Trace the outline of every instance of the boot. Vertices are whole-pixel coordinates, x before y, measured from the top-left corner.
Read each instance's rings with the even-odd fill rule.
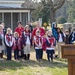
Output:
[[[26,54],[24,54],[24,60],[26,60]]]
[[[3,51],[2,49],[1,58],[3,58]]]
[[[30,54],[26,55],[28,56],[28,61],[30,58]]]

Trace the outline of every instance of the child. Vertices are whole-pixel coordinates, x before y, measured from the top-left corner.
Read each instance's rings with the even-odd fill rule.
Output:
[[[48,61],[50,61],[50,57],[52,62],[53,60],[54,49],[55,43],[55,39],[52,34],[52,31],[50,29],[47,33],[46,42],[46,50]]]
[[[31,41],[30,43],[31,38],[31,34],[29,28],[28,24],[27,26],[26,24],[24,32],[22,34],[22,41],[24,53],[24,58],[25,60],[29,60],[30,58],[30,49]]]
[[[13,47],[14,53],[14,57],[15,61],[17,59],[19,59],[19,50],[21,50],[21,40],[20,40],[18,32],[15,32],[14,35],[14,40]]]
[[[12,48],[14,39],[12,33],[12,31],[9,27],[7,30],[7,34],[5,36],[5,40],[7,52],[7,60],[11,60],[12,54]]]
[[[0,60],[3,60],[3,56],[4,44],[4,40],[3,42],[4,38],[3,40],[4,36],[2,30],[3,26],[2,28],[2,25],[0,25]]]
[[[42,37],[40,35],[40,30],[36,30],[36,36],[34,38],[35,49],[36,53],[36,57],[37,61],[39,61],[40,63],[41,59],[42,49],[43,40],[42,42]]]

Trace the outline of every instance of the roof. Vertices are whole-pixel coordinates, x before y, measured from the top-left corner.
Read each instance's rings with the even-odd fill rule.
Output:
[[[16,7],[4,6],[0,6],[0,10],[34,10],[34,8],[28,8],[20,7]]]
[[[34,8],[21,8],[15,7],[17,8],[9,7],[1,7],[0,5],[0,10],[34,10]]]
[[[0,0],[1,1],[26,1],[24,0]]]
[[[22,0],[2,0],[4,1],[0,0],[0,4],[20,4],[25,2],[24,0],[20,1]]]

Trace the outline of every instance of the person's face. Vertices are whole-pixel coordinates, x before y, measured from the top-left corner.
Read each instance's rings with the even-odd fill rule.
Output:
[[[38,21],[36,27],[39,28],[40,27],[40,23]]]
[[[23,26],[20,24],[18,24],[18,27],[21,28]]]
[[[18,33],[17,34],[16,32],[15,37],[18,37]]]
[[[56,27],[56,24],[53,26]]]
[[[26,27],[26,31],[30,30],[29,29],[29,27]]]
[[[70,33],[67,31],[64,33],[67,35]]]
[[[57,32],[60,32],[60,29],[58,29]]]
[[[11,30],[8,30],[8,34],[11,34]]]

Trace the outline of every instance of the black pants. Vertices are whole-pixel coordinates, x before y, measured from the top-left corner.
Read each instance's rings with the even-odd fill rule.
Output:
[[[54,49],[50,50],[46,50],[48,60],[50,61],[50,57],[53,62],[53,59]]]
[[[39,59],[41,59],[42,55],[41,56],[42,52],[42,49],[35,49],[36,53],[36,57],[37,61]]]
[[[7,45],[6,49],[7,47],[7,60],[11,60],[12,54],[12,47],[8,47]]]
[[[43,50],[41,50],[41,59],[43,59]]]
[[[50,57],[52,61],[53,59],[53,54],[51,54],[47,53],[47,57],[50,62]]]
[[[14,50],[14,59],[18,59],[19,57],[19,50],[17,49],[18,50]]]

